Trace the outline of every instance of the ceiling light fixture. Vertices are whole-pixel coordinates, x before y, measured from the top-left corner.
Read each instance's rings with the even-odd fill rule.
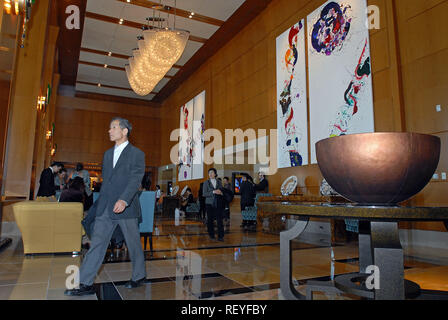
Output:
[[[163,21],[169,21],[169,19],[164,19],[160,17],[156,18],[155,15],[151,18],[147,18],[148,24],[151,20],[153,24],[151,27],[149,25],[143,28],[143,37],[138,37],[138,49],[133,49],[133,56],[129,60],[129,64],[125,68],[129,83],[134,92],[141,96],[145,96],[149,94],[165,75],[179,59],[185,49],[190,33],[184,30],[176,30],[175,25],[176,14],[174,17],[174,26],[171,30],[167,22],[166,26],[162,25]],[[156,5],[151,8],[156,9]],[[158,22],[157,27],[154,23]],[[176,11],[176,2],[174,9]],[[162,3],[159,6],[163,8]]]

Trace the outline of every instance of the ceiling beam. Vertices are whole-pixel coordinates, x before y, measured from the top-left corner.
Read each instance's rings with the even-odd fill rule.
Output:
[[[95,13],[90,12],[86,12],[86,13],[85,17],[88,18],[115,24],[121,24],[121,25],[142,30],[142,27],[146,25],[144,24],[126,20],[123,19],[122,23],[120,23],[120,18],[118,18],[102,15]],[[206,43],[207,39],[191,35],[190,34],[189,39],[189,40],[201,43]]]
[[[126,59],[126,60],[130,58],[132,57],[130,56],[124,55],[111,52],[110,55],[109,54],[109,52],[94,49],[86,48],[81,47],[81,51],[90,53],[108,56],[115,57],[115,58]],[[174,66],[171,68],[176,68],[179,69],[183,67],[180,65],[173,65]]]
[[[107,68],[112,69],[120,71],[125,72],[125,68],[118,67],[109,65],[107,65],[107,67],[103,64],[93,63],[94,62],[81,61],[80,59],[79,64],[82,64],[97,67],[102,68]],[[164,79],[165,78],[171,79],[175,77],[168,75],[164,75]]]
[[[93,86],[97,87],[102,87],[106,88],[122,90],[132,91],[134,91],[130,88],[115,86],[108,85],[102,84],[99,85],[101,86],[98,86],[98,83],[95,83],[83,81],[76,81],[77,84],[81,84]]]
[[[125,68],[118,67],[109,65],[106,66],[108,67],[105,67],[105,64],[100,64],[91,62],[83,61],[81,61],[80,59],[79,64],[82,64],[96,67],[105,68],[107,68],[120,71],[125,71]]]
[[[131,0],[130,4],[138,6],[147,8],[153,10],[157,10],[157,11],[182,17],[191,19],[197,21],[214,25],[219,27],[223,25],[224,21],[209,17],[196,13],[193,15],[191,15],[192,12],[168,6],[152,1],[135,0]],[[128,0],[117,0],[121,2],[128,3]]]
[[[97,87],[101,87],[113,89],[123,90],[132,91],[132,92],[134,91],[130,88],[115,86],[108,85],[102,84],[100,85],[102,86],[98,86],[98,83],[95,83],[83,81],[76,81],[77,84],[81,84],[93,86]],[[152,92],[149,94],[157,94],[157,92]]]
[[[160,104],[154,103],[150,101],[141,99],[110,95],[81,91],[76,91],[75,96],[76,97],[78,98],[89,99],[114,102],[132,105],[141,105],[149,107],[158,108],[162,107],[161,106]]]

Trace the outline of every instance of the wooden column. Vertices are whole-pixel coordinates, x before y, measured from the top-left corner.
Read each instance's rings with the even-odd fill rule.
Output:
[[[0,0],[0,33],[2,29],[2,22],[4,11],[4,0]]]
[[[51,150],[50,142],[46,137],[47,131],[51,130],[52,125],[52,121],[54,121],[54,111],[55,105],[54,101],[57,95],[53,88],[52,93],[45,108],[38,112],[36,127],[36,132],[34,153],[33,160],[33,169],[32,180],[34,188],[34,199],[38,191],[40,174],[44,168],[48,166],[47,159]],[[49,85],[54,88],[53,75],[56,53],[56,44],[59,32],[59,27],[55,26],[48,26],[48,33],[45,48],[44,65],[41,86],[41,95],[46,96],[48,84]]]
[[[14,68],[9,113],[8,129],[5,154],[4,178],[2,188],[2,198],[28,198],[30,191],[30,187],[35,136],[37,109],[37,99],[40,93],[47,26],[50,0],[39,0],[33,7],[32,17],[28,25],[28,30],[24,48],[18,50]]]
[[[55,131],[57,131],[59,128],[57,124],[55,119],[56,115],[56,106],[57,94],[60,82],[60,74],[58,73],[54,73],[53,76],[52,95],[51,100],[49,106],[49,125],[48,130],[52,130],[52,124],[55,123],[56,125]],[[52,139],[47,142],[46,157],[45,163],[45,167],[48,167],[54,159],[55,158],[51,156],[52,142],[55,141],[55,137],[53,135]]]

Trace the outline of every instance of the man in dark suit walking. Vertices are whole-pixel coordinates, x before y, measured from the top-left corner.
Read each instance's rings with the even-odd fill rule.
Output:
[[[140,240],[139,227],[139,221],[141,221],[141,212],[138,193],[145,169],[145,156],[143,152],[129,143],[128,138],[132,128],[128,120],[120,118],[114,118],[111,122],[109,132],[110,140],[115,142],[115,147],[106,151],[103,158],[102,169],[103,184],[96,205],[96,212],[91,241],[91,245],[80,268],[80,284],[79,289],[65,290],[65,295],[76,296],[94,294],[93,283],[97,273],[102,264],[109,243],[115,229],[120,226],[126,242],[132,263],[132,279],[126,283],[125,288],[134,288],[142,285],[146,279],[146,273],[144,256]]]
[[[63,168],[63,164],[59,162],[53,162],[50,167],[47,168],[42,171],[39,182],[40,183],[37,195],[37,197],[54,197],[54,202],[55,201],[56,201],[55,195],[56,193],[56,189],[54,181],[55,179],[55,174],[56,174]]]

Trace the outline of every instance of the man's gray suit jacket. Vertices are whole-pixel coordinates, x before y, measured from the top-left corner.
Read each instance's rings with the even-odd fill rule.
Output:
[[[122,152],[114,168],[113,163],[114,147],[106,151],[103,158],[102,171],[103,181],[97,201],[96,214],[100,214],[106,210],[111,219],[123,219],[138,218],[141,222],[141,209],[138,195],[137,195],[145,170],[145,154],[140,150],[129,143]],[[119,200],[123,200],[128,204],[125,210],[120,215],[113,212],[114,205]]]

